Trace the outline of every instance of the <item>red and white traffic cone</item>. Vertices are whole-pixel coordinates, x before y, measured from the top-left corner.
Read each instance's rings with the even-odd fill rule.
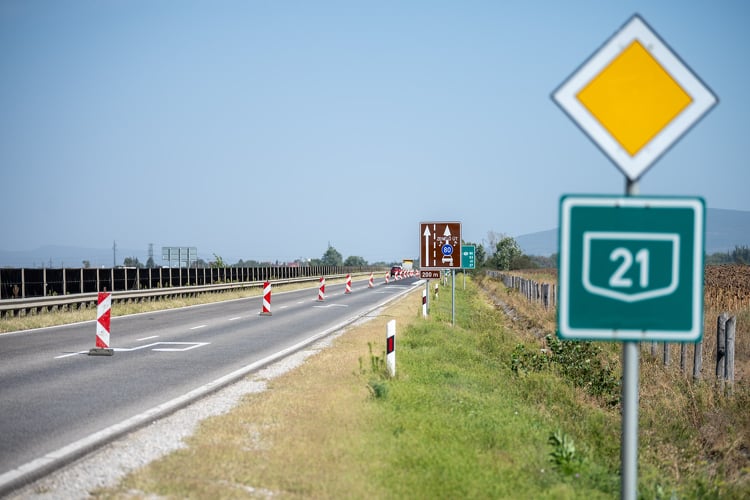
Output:
[[[271,285],[269,281],[264,282],[262,305],[262,310],[260,315],[267,316],[272,316],[271,309]]]
[[[114,350],[110,346],[110,329],[111,307],[111,292],[99,292],[98,296],[97,313],[96,338],[96,347],[89,350],[89,355],[110,356],[114,355]]]
[[[374,274],[371,272],[368,283],[368,288],[373,288],[374,286]]]
[[[322,277],[320,279],[320,283],[318,296],[317,300],[320,301],[324,301],[325,299],[325,279],[326,278]]]
[[[345,294],[350,294],[352,291],[352,284],[351,275],[349,274],[347,274],[346,279]]]

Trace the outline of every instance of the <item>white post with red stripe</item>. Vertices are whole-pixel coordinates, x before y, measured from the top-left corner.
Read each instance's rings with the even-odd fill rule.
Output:
[[[368,288],[373,288],[374,286],[374,274],[375,273],[371,272],[368,283]]]
[[[395,344],[396,324],[396,320],[394,319],[388,321],[386,329],[386,367],[389,374],[393,378],[396,374],[396,361]]]
[[[387,284],[389,283],[390,273],[387,272],[385,275],[385,283]]]
[[[427,288],[424,288],[422,292],[422,314],[423,318],[427,318]]]
[[[345,294],[350,294],[352,291],[352,282],[351,275],[347,273],[346,277]]]
[[[272,316],[271,309],[271,284],[269,281],[265,281],[263,289],[262,310],[260,315],[265,316]]]
[[[97,314],[96,335],[95,347],[89,350],[89,355],[113,356],[114,351],[110,346],[110,330],[111,308],[111,292],[98,292]]]
[[[319,291],[317,301],[324,301],[325,299],[325,279],[322,275],[320,279]]]

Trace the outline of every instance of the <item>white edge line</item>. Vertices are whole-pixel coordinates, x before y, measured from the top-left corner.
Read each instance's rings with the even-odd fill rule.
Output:
[[[217,379],[180,396],[92,434],[0,475],[0,497],[61,467],[60,462],[67,462],[80,457],[94,450],[98,447],[156,419],[161,418],[235,381],[264,366],[280,359],[338,330],[343,328],[401,296],[417,288],[417,286],[390,297],[359,315],[347,319],[306,339]]]

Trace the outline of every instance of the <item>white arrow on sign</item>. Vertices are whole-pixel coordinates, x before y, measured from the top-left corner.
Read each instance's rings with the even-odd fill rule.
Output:
[[[425,230],[423,234],[425,241],[424,247],[425,249],[425,261],[428,267],[429,267],[429,253],[428,246],[429,238],[431,235],[431,233],[429,229],[429,224],[425,225]]]

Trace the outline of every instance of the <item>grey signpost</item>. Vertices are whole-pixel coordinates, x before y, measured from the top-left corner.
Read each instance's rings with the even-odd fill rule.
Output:
[[[702,308],[704,204],[699,198],[677,199],[672,203],[640,197],[638,182],[643,173],[719,101],[716,97],[640,16],[634,15],[552,94],[552,98],[626,176],[625,198],[610,198],[602,205],[585,198],[563,197],[561,204],[560,245],[560,302],[558,310],[558,334],[562,339],[618,340],[623,342],[621,493],[623,499],[634,500],[637,496],[639,359],[638,342],[646,340],[698,341],[702,332]],[[661,315],[673,315],[673,319],[664,320]],[[655,259],[664,269],[651,265]]]

